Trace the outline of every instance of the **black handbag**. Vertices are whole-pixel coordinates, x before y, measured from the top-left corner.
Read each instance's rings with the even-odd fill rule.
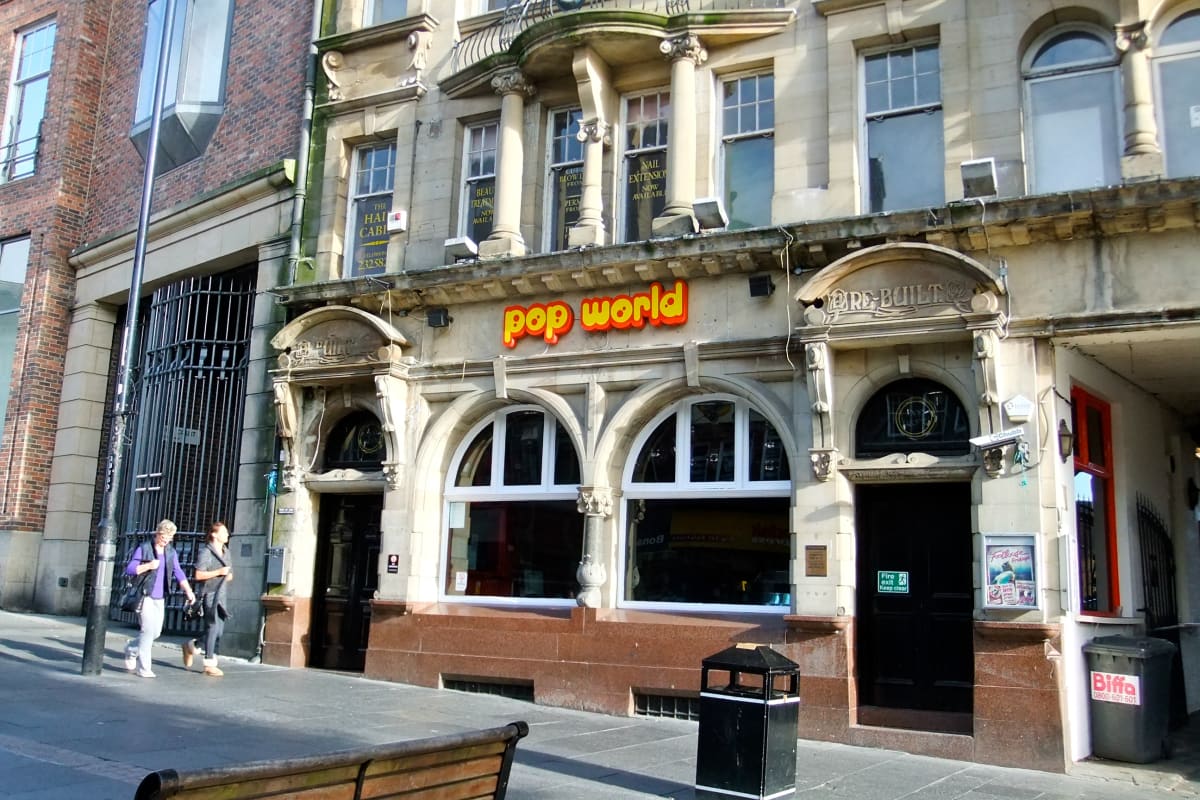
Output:
[[[205,614],[205,600],[206,596],[202,594],[197,594],[194,601],[185,605],[183,609],[183,615],[186,621],[196,621],[202,619]]]
[[[123,611],[134,613],[140,613],[143,602],[148,590],[149,577],[153,575],[153,571],[149,571],[140,575],[127,577],[122,593],[120,606]]]

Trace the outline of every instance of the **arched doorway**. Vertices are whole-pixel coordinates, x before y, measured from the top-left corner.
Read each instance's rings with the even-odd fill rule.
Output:
[[[378,560],[380,545],[381,494],[326,494],[321,497],[316,558],[309,666],[362,672],[365,664],[371,617],[371,601],[378,586]],[[330,433],[325,462],[325,469],[353,469],[365,472],[381,470],[385,452],[383,432],[378,419],[368,412],[355,412],[338,423]]]
[[[856,627],[858,723],[969,734],[972,727],[974,664],[972,636],[973,601],[971,499],[969,482],[862,483],[856,489],[857,554],[857,616]],[[964,405],[945,387],[928,379],[910,378],[893,382],[874,395],[864,407],[856,428],[855,455],[863,460],[895,453],[924,453],[936,456],[957,456],[969,453],[969,425]]]

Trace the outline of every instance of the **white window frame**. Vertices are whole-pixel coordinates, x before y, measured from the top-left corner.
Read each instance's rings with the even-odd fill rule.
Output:
[[[747,71],[719,76],[715,96],[715,116],[719,133],[718,140],[720,144],[716,167],[716,181],[719,196],[729,212],[731,204],[727,198],[727,189],[725,182],[726,150],[731,143],[760,137],[774,140],[776,128],[774,122],[770,128],[758,128],[752,131],[741,131],[731,134],[724,130],[724,94],[723,89],[725,84],[755,77],[771,76],[773,85],[771,103],[775,106],[776,94],[774,90],[775,76],[773,69]],[[772,199],[768,198],[768,210],[773,207]],[[772,171],[774,179],[774,157],[772,157]],[[773,121],[778,118],[774,110],[772,114]],[[772,221],[768,219],[763,225],[769,225]]]
[[[750,410],[758,411],[780,437],[781,458],[790,459],[781,429],[768,416],[745,399],[729,394],[709,394],[678,401],[662,411],[640,430],[629,449],[622,474],[615,586],[625,587],[628,560],[629,500],[684,500],[702,493],[711,497],[719,491],[719,499],[776,498],[792,498],[793,480],[749,481],[750,455]],[[710,402],[729,402],[734,404],[734,479],[730,481],[690,481],[691,441],[691,415],[693,406]],[[664,421],[676,413],[675,448],[675,481],[671,483],[641,483],[633,481],[633,473],[639,457],[650,438]],[[788,606],[650,601],[628,600],[622,588],[617,593],[617,607],[652,611],[781,614],[790,613]]]
[[[665,121],[667,128],[667,135],[665,144],[652,147],[630,148],[628,140],[628,104],[630,100],[643,98],[655,95],[659,97],[661,110],[661,98],[665,95],[670,103],[671,90],[669,86],[641,92],[622,95],[620,101],[619,127],[621,148],[618,154],[620,161],[617,200],[614,204],[616,216],[618,243],[627,243],[626,216],[628,203],[627,198],[629,155],[661,151],[663,155],[664,169],[666,169],[666,159],[671,142],[670,121],[669,112],[666,117],[660,116],[655,119]]]
[[[357,243],[357,233],[355,229],[358,203],[368,199],[393,195],[395,187],[396,141],[366,143],[355,146],[352,155],[347,190],[347,209],[344,239],[346,249],[343,258],[343,277],[352,277],[354,264],[353,253]],[[361,194],[357,193],[359,171],[361,167],[361,156],[367,150],[373,151],[387,148],[391,150],[390,180],[387,188]]]
[[[582,109],[578,105],[552,109],[547,116],[547,144],[545,174],[545,193],[543,215],[544,225],[543,252],[552,252],[555,248],[555,240],[558,232],[555,228],[555,187],[556,167],[582,166],[584,162],[584,144],[579,142],[579,159],[556,160],[556,141],[554,137],[554,127],[556,115],[578,113],[582,123]],[[567,136],[572,138],[571,125],[567,127]]]
[[[495,184],[499,157],[499,134],[500,120],[496,118],[464,125],[461,171],[459,212],[457,230],[459,236],[469,235],[470,201],[472,193],[469,188],[472,183],[489,179]],[[492,150],[493,154],[493,170],[489,173],[471,174],[471,163],[473,152],[471,148],[472,130],[490,127],[495,128],[495,146]],[[493,227],[495,196],[493,193]],[[487,148],[483,148],[479,153],[487,152]]]
[[[1026,180],[1030,195],[1044,191],[1036,184],[1036,149],[1034,145],[1033,88],[1037,84],[1089,75],[1108,73],[1112,80],[1115,127],[1115,137],[1119,148],[1123,141],[1123,104],[1119,53],[1112,47],[1112,60],[1108,62],[1093,61],[1075,62],[1059,65],[1053,68],[1035,69],[1032,65],[1034,58],[1049,41],[1063,34],[1076,31],[1095,36],[1107,44],[1111,39],[1111,33],[1095,25],[1084,23],[1064,23],[1051,28],[1036,38],[1026,50],[1021,63],[1023,118],[1028,122],[1024,125],[1023,137],[1026,154]],[[1120,150],[1112,155],[1116,158],[1117,179],[1120,179]],[[1086,189],[1095,187],[1075,187],[1079,189]]]
[[[932,38],[906,42],[901,46],[892,45],[861,50],[857,55],[857,76],[856,88],[859,93],[859,100],[857,106],[859,135],[858,162],[861,207],[864,213],[872,213],[870,195],[871,189],[869,159],[869,118],[895,117],[937,109],[943,112],[943,146],[942,163],[945,164],[945,118],[944,97],[941,76],[945,72],[940,39]],[[939,100],[935,103],[916,103],[910,106],[891,108],[883,112],[869,112],[867,108],[866,60],[873,56],[905,50],[915,50],[932,44],[938,48],[939,64]],[[945,202],[945,188],[940,202]]]
[[[558,418],[546,408],[535,405],[512,405],[489,415],[472,427],[459,443],[454,453],[444,482],[438,575],[438,602],[461,604],[572,608],[578,606],[575,598],[548,598],[506,597],[494,595],[455,595],[446,593],[446,580],[449,569],[450,525],[453,503],[504,501],[576,501],[578,496],[579,484],[554,485],[554,460],[557,448]],[[524,411],[536,411],[543,415],[541,482],[537,484],[510,486],[503,485],[504,454],[507,419],[510,415]],[[490,482],[488,486],[455,486],[463,458],[480,433],[493,426]],[[572,450],[579,459],[578,451],[572,442]]]
[[[20,283],[22,290],[18,295],[15,305],[11,308],[0,308],[0,318],[13,318],[14,324],[19,325],[19,316],[22,310],[21,297],[28,274],[31,240],[29,235],[0,240],[0,279],[15,278],[17,266],[20,267]],[[8,354],[0,367],[0,426],[6,418],[8,402],[12,392],[12,373],[13,361],[12,354]],[[5,282],[16,284],[18,282],[6,280]],[[16,331],[14,331],[14,346],[16,338]]]
[[[1159,24],[1158,29],[1155,33],[1155,46],[1153,52],[1153,86],[1155,106],[1155,118],[1158,134],[1158,138],[1163,154],[1163,175],[1167,176],[1167,161],[1169,146],[1166,140],[1164,115],[1166,111],[1166,101],[1162,93],[1161,66],[1166,63],[1195,59],[1200,62],[1200,41],[1189,43],[1170,45],[1162,45],[1157,42],[1162,36],[1175,22],[1193,12],[1200,12],[1200,2],[1193,2],[1176,7],[1168,19]]]
[[[41,130],[49,103],[49,83],[53,65],[54,48],[57,43],[57,23],[54,17],[31,25],[17,32],[14,59],[7,97],[7,105],[0,134],[0,184],[36,175],[43,139]],[[16,174],[17,162],[25,163],[26,158],[19,156],[18,145],[25,144],[29,139],[17,141],[19,121],[28,88],[41,80],[46,82],[46,100],[39,113],[36,137],[28,171]],[[48,29],[52,27],[49,57],[45,69],[26,75],[21,74],[26,47],[32,37]]]

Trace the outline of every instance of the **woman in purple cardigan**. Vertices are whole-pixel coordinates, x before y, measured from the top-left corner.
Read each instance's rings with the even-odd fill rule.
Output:
[[[172,575],[191,603],[195,596],[179,563],[178,555],[171,544],[178,527],[167,518],[158,523],[153,543],[144,543],[135,549],[125,571],[127,576],[137,576],[153,571],[140,612],[140,636],[136,639],[130,639],[125,648],[125,667],[142,678],[153,678],[151,652],[153,643],[161,634],[165,613],[165,599],[168,593],[170,575]]]

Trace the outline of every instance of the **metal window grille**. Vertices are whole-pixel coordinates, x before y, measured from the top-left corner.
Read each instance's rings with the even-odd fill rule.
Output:
[[[121,525],[119,553],[115,569],[119,576],[137,544],[151,539],[158,521],[168,517],[179,526],[174,544],[185,572],[189,573],[210,522],[220,519],[233,526],[254,294],[254,270],[244,269],[219,275],[191,277],[156,290],[144,310],[139,347],[133,372],[127,457],[118,516]],[[188,629],[181,615],[183,598],[178,592],[169,597],[165,629],[174,633]],[[113,619],[133,620],[116,605],[122,581],[115,579],[110,611]]]

